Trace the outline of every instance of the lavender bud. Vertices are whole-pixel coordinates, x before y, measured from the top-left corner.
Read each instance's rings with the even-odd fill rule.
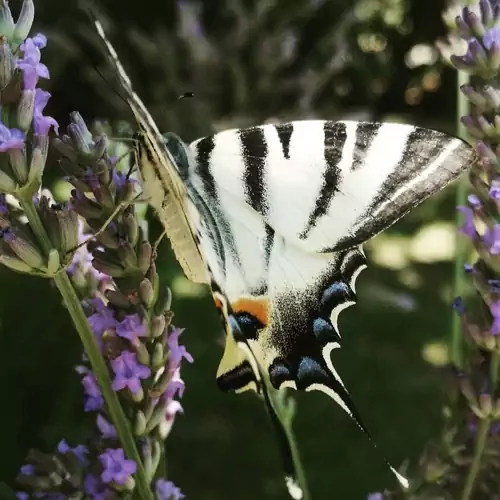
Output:
[[[68,207],[50,207],[46,206],[43,211],[45,226],[54,247],[60,251],[63,256],[75,249],[78,245],[78,236],[79,232],[78,215],[74,210],[69,210]]]
[[[160,462],[162,454],[162,447],[158,441],[154,441],[153,444],[153,448],[151,456],[152,456],[152,468],[155,473],[160,463]]]
[[[454,54],[453,53],[450,57],[450,61],[453,66],[457,69],[462,70],[467,72],[471,72],[475,70],[475,65],[469,59],[464,56],[458,56]]]
[[[155,312],[158,316],[162,315],[171,308],[172,296],[171,290],[167,287],[160,289],[160,295],[156,304],[155,305]]]
[[[139,391],[135,393],[131,393],[131,396],[134,402],[139,403],[143,401],[144,399],[144,392],[141,387]]]
[[[487,393],[481,393],[479,396],[479,407],[482,413],[484,418],[489,418],[492,414],[493,410],[493,406],[492,399],[491,395]]]
[[[165,330],[166,324],[165,316],[163,315],[157,315],[159,316],[154,316],[151,321],[151,335],[153,338],[157,338],[161,336]]]
[[[491,27],[493,23],[493,12],[491,4],[489,0],[480,0],[479,5],[481,14],[481,18],[483,23],[486,27]]]
[[[29,34],[33,23],[35,11],[34,4],[33,0],[24,0],[22,6],[20,14],[14,30],[13,36],[13,40],[15,44],[21,43]]]
[[[479,108],[484,109],[487,105],[487,101],[485,97],[480,93],[475,90],[471,85],[464,85],[460,87],[462,92],[470,102]]]
[[[93,256],[94,258],[92,263],[95,269],[113,278],[118,278],[126,276],[126,271],[121,265],[120,261],[113,258],[114,257],[109,256],[109,252],[94,252]]]
[[[469,12],[466,19],[468,25],[474,36],[481,38],[485,35],[485,27],[482,22],[480,18],[473,12]]]
[[[9,84],[13,77],[15,68],[14,59],[11,49],[10,45],[4,39],[0,39],[0,88],[3,89]]]
[[[477,39],[473,38],[469,41],[469,51],[471,55],[473,60],[477,66],[483,68],[487,67],[488,55],[485,50]]]
[[[476,150],[479,155],[483,158],[488,160],[495,164],[497,163],[497,158],[495,154],[491,149],[485,142],[481,141],[477,141],[476,146]]]
[[[153,353],[151,359],[151,364],[153,371],[156,371],[164,366],[165,359],[164,358],[164,352],[163,345],[160,343],[156,343],[154,346]]]
[[[32,268],[38,270],[46,270],[46,261],[42,253],[39,249],[34,239],[27,229],[19,227],[12,227],[3,237],[4,239],[16,255]]]
[[[143,464],[146,476],[150,482],[153,478],[156,471],[156,469],[153,469],[153,465],[151,445],[149,440],[146,440],[142,448]]]
[[[19,184],[25,185],[28,180],[28,169],[26,153],[26,149],[15,149],[9,151],[8,156],[9,154],[10,165],[16,179]]]
[[[476,117],[477,123],[480,128],[486,136],[491,137],[495,135],[495,131],[494,126],[482,115],[480,115]]]
[[[76,150],[81,153],[90,154],[91,152],[89,145],[92,141],[92,137],[87,127],[85,122],[81,116],[78,112],[72,112],[71,115],[71,123],[67,126],[68,133]]]
[[[78,169],[75,168],[75,165],[78,165],[78,158],[76,153],[70,142],[68,144],[69,138],[67,135],[62,135],[63,139],[68,139],[65,141],[58,138],[54,138],[52,143],[57,150],[58,150],[60,154],[69,160],[68,165],[68,167],[72,167],[75,171],[70,173],[74,175],[78,174]]]
[[[136,254],[133,248],[128,241],[124,241],[120,243],[119,251],[120,259],[126,268],[131,269],[137,267],[138,261]]]
[[[13,193],[17,190],[18,186],[17,182],[9,175],[2,169],[0,169],[0,192],[5,193]]]
[[[93,150],[93,154],[96,160],[102,157],[108,148],[109,142],[106,136],[105,135],[101,135],[95,142],[95,144]],[[108,172],[110,171],[107,167],[104,171]]]
[[[141,272],[145,274],[150,266],[151,261],[152,257],[152,248],[151,244],[147,241],[143,241],[139,246],[139,248],[137,260],[137,264]]]
[[[160,423],[165,417],[167,402],[161,400],[155,408],[151,417],[147,422],[145,432],[148,434],[152,432]]]
[[[488,106],[493,109],[495,109],[500,108],[500,92],[492,86],[490,85],[486,85],[483,89],[483,94],[485,97],[487,101]]]
[[[462,124],[466,127],[468,133],[473,137],[479,139],[484,139],[485,135],[484,131],[478,126],[476,118],[469,115],[461,117]]]
[[[464,18],[461,17],[463,16],[457,16],[455,19],[455,24],[461,38],[467,41],[470,37],[471,39],[472,34],[467,23],[463,20],[466,18],[464,14]]]
[[[105,293],[107,300],[113,305],[119,308],[124,309],[128,309],[131,305],[130,301],[124,294],[117,290],[108,289]]]
[[[33,116],[35,97],[35,90],[25,90],[21,92],[21,96],[17,108],[17,122],[21,130],[26,131],[28,130],[32,122]]]
[[[131,245],[135,246],[138,240],[139,236],[139,226],[137,218],[131,213],[127,213],[124,218],[124,222],[127,228],[127,235]]]
[[[85,219],[88,220],[99,219],[102,214],[102,210],[100,206],[94,201],[81,194],[77,191],[73,191],[72,196],[71,203],[74,210]]]
[[[133,431],[135,435],[140,436],[144,435],[146,428],[146,418],[143,412],[139,410],[136,414],[133,426]]]
[[[493,71],[495,73],[497,73],[500,66],[500,47],[498,43],[494,42],[493,42],[489,50],[488,65],[489,69]]]
[[[0,32],[6,39],[10,39],[14,30],[15,24],[7,1],[2,1],[0,4]]]
[[[138,293],[139,293],[139,297],[143,304],[148,308],[152,306],[154,299],[154,292],[153,287],[150,281],[146,278],[140,282]]]
[[[32,267],[27,264],[22,260],[18,258],[16,254],[14,253],[3,239],[0,239],[0,263],[13,270],[14,271],[25,273],[29,273],[33,271]]]
[[[149,353],[146,346],[141,342],[137,342],[139,343],[136,346],[136,351],[137,361],[141,364],[147,366],[150,364],[150,360],[151,360]]]
[[[151,397],[160,397],[166,390],[171,379],[171,375],[168,370],[164,370],[160,377],[158,379],[150,390]]]

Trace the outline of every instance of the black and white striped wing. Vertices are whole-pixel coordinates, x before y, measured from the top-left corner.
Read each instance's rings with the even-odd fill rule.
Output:
[[[343,121],[299,121],[289,123],[225,131],[196,141],[190,145],[195,160],[188,175],[192,190],[202,200],[211,217],[200,230],[200,243],[215,286],[227,302],[224,307],[228,328],[233,334],[218,373],[219,385],[225,389],[242,390],[252,387],[252,358],[240,353],[238,361],[232,364],[235,343],[250,351],[275,388],[290,387],[305,390],[319,389],[331,396],[364,428],[345,387],[330,359],[331,351],[341,345],[336,318],[342,309],[355,302],[355,279],[366,264],[360,244],[392,224],[412,208],[445,186],[470,166],[475,157],[474,150],[463,141],[440,132],[402,124]]]

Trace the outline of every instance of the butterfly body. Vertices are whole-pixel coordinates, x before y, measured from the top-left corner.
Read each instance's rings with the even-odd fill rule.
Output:
[[[226,345],[217,374],[217,383],[222,389],[240,392],[250,389],[262,393],[272,417],[276,420],[266,392],[266,380],[276,389],[319,390],[331,397],[348,413],[365,433],[369,435],[342,380],[333,365],[331,355],[341,344],[338,321],[339,312],[356,302],[355,286],[358,275],[367,266],[362,244],[394,223],[412,208],[445,186],[468,168],[476,157],[473,149],[461,140],[440,132],[405,124],[343,121],[307,120],[222,131],[187,145],[173,135],[163,138],[142,102],[134,92],[114,50],[97,23],[98,30],[106,45],[140,129],[136,157],[146,196],[162,221],[175,253],[188,279],[209,284],[222,317],[226,335]],[[290,496],[301,499],[290,462],[285,456]],[[391,467],[402,484],[408,483]],[[289,456],[289,446],[284,444],[284,454]]]

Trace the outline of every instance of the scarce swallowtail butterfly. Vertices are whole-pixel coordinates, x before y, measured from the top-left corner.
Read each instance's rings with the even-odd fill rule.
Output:
[[[475,151],[462,140],[437,131],[396,123],[309,120],[228,130],[185,144],[174,134],[162,135],[135,91],[99,21],[95,21],[139,128],[135,153],[146,196],[162,222],[177,258],[188,280],[209,285],[224,321],[226,336],[225,350],[217,374],[217,383],[222,390],[239,392],[252,389],[263,394],[277,431],[285,461],[286,482],[291,498],[301,500],[302,493],[295,476],[288,444],[266,393],[263,377],[267,378],[275,389],[285,388],[326,393],[348,413],[365,433],[370,436],[345,386],[331,361],[331,352],[342,345],[337,323],[339,312],[356,302],[355,280],[366,265],[362,244],[394,223],[411,209],[444,187],[468,168],[475,159]],[[403,485],[408,481],[388,465]]]

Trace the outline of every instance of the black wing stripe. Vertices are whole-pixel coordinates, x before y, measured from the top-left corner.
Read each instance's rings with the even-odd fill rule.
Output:
[[[294,128],[293,123],[287,123],[275,125],[275,128],[278,134],[278,137],[282,148],[282,152],[285,159],[290,159],[290,146],[291,138]]]
[[[320,217],[327,214],[330,203],[332,199],[339,190],[339,186],[341,181],[341,174],[338,165],[342,158],[345,143],[347,139],[347,128],[345,124],[341,122],[325,122],[323,127],[324,137],[324,156],[326,167],[323,176],[323,184],[317,197],[315,206],[309,217],[306,227],[299,236],[302,239],[306,239],[311,230],[315,227]]]
[[[230,252],[236,264],[241,266],[241,261],[233,235],[231,225],[220,208],[217,188],[210,168],[212,155],[215,148],[215,135],[201,139],[195,146],[196,153],[197,173],[201,180],[203,185],[203,190],[206,195],[205,206],[200,208],[208,209],[213,215],[213,218],[204,218],[206,223],[215,240],[220,236],[224,243],[224,252],[218,252],[220,268],[226,273],[226,252]],[[210,227],[215,223],[217,227]]]
[[[359,122],[356,128],[356,134],[353,157],[353,160],[350,171],[355,171],[363,166],[366,157],[370,147],[379,130],[382,125],[381,123],[365,122]]]
[[[265,188],[265,167],[268,154],[268,147],[264,131],[261,127],[256,127],[249,129],[239,131],[239,137],[244,165],[244,172],[243,176],[245,184],[245,190],[246,200],[249,205],[260,214],[265,215],[268,210]]]

